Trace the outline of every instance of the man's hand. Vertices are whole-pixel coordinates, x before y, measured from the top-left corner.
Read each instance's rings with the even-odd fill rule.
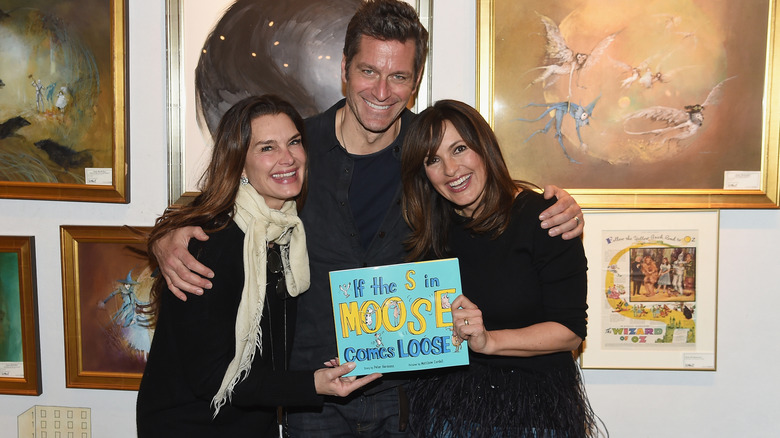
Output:
[[[553,237],[559,235],[565,240],[572,239],[581,235],[584,229],[584,218],[580,207],[568,192],[556,186],[550,185],[545,186],[543,195],[545,199],[551,199],[554,195],[558,201],[540,214],[539,218],[542,222],[540,226],[544,229],[549,229],[548,234]]]
[[[190,226],[177,229],[170,232],[154,243],[152,250],[162,273],[170,290],[175,296],[183,301],[187,299],[185,292],[202,295],[204,289],[209,289],[213,286],[207,278],[213,278],[214,274],[210,269],[196,260],[188,251],[189,240],[193,237],[202,241],[208,240],[208,235],[199,227]]]

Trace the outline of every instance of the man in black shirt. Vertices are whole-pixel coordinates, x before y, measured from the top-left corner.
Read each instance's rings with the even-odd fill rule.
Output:
[[[414,116],[406,107],[419,85],[428,48],[428,34],[411,6],[400,0],[369,0],[360,7],[347,28],[342,65],[342,77],[347,97],[324,112],[306,120],[309,190],[301,216],[306,231],[311,273],[311,289],[299,297],[297,323],[291,361],[291,369],[315,369],[337,355],[328,273],[335,270],[400,263],[406,260],[403,242],[409,230],[401,215],[400,153],[405,131]],[[368,436],[407,436],[402,399],[402,380],[394,380],[386,376],[376,385],[349,399],[326,402],[322,411],[289,413],[289,431],[293,437]],[[210,269],[196,262],[187,251],[187,242],[193,237],[203,240],[208,237],[200,229],[184,228],[159,241],[154,252],[171,290],[185,300],[183,292],[200,293],[209,288]],[[574,238],[582,233],[581,209],[567,192],[550,186],[545,193],[560,200],[540,218],[553,236],[563,233],[563,238]]]

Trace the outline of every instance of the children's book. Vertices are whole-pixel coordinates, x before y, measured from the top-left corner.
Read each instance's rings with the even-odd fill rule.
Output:
[[[451,303],[461,292],[458,259],[439,260],[335,271],[329,272],[339,359],[341,363],[352,361],[358,365],[349,375],[363,375],[375,372],[385,373],[455,366],[468,364],[468,352],[466,343],[457,338],[452,330]]]

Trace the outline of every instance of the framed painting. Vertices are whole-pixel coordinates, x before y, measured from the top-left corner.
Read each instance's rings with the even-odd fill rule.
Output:
[[[42,391],[40,371],[36,298],[33,237],[9,236],[0,236],[0,394],[40,395]]]
[[[496,132],[513,176],[541,185],[554,184],[568,189],[585,208],[768,208],[779,205],[778,152],[780,145],[780,66],[776,2],[761,0],[738,4],[730,1],[661,0],[650,2],[591,0],[540,1],[478,0],[478,108]]]
[[[224,112],[233,104],[246,96],[273,93],[290,101],[304,117],[312,116],[327,109],[343,97],[340,67],[346,26],[362,0],[291,0],[283,2],[272,0],[167,0],[169,156],[169,203],[174,204],[186,203],[199,193],[198,182],[210,157],[211,136]],[[423,109],[429,105],[430,76],[423,77],[412,110]],[[431,0],[406,1],[415,5],[422,22],[429,28],[432,10]],[[426,70],[430,71],[430,55],[426,63]]]
[[[125,86],[126,51],[125,20],[125,0],[1,0],[0,5],[0,108],[0,197],[13,198],[126,203],[127,197]]]
[[[137,390],[144,370],[153,334],[148,313],[151,285],[154,281],[144,252],[146,247],[145,234],[151,229],[143,227],[79,226],[60,226],[61,240],[66,363],[66,387]]]
[[[719,218],[719,210],[663,211],[637,211],[627,212],[603,211],[586,211],[585,216],[588,226],[583,238],[589,265],[588,286],[588,335],[580,357],[582,368],[716,370],[717,265]]]

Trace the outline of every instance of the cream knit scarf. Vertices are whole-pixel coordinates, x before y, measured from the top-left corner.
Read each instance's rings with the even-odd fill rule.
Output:
[[[263,198],[250,184],[240,186],[236,200],[233,218],[245,235],[243,248],[244,284],[235,324],[235,356],[228,366],[219,390],[212,400],[215,418],[222,406],[230,400],[235,386],[249,374],[255,353],[259,349],[262,355],[262,335],[260,326],[266,291],[266,270],[268,243],[272,242],[280,246],[286,284],[288,293],[292,296],[296,296],[309,288],[310,282],[309,264],[304,230],[300,219],[297,214],[295,201],[286,201],[280,210],[269,209]]]

